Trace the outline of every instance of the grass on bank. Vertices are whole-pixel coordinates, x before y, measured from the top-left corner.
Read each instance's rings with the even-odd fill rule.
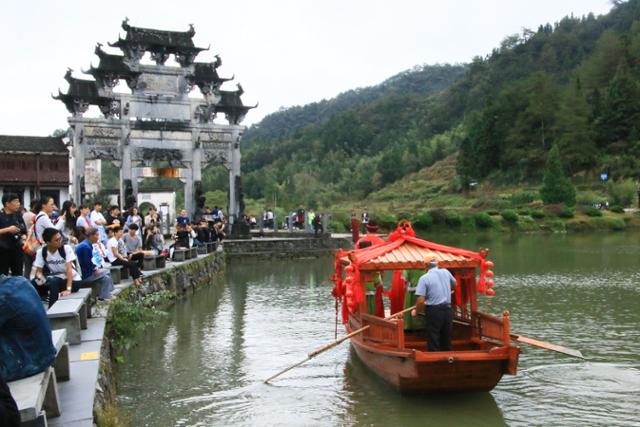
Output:
[[[394,229],[399,219],[410,219],[417,229],[435,231],[473,232],[481,230],[506,231],[513,232],[617,230],[640,227],[640,215],[625,212],[622,205],[628,206],[636,200],[635,186],[629,181],[602,183],[595,177],[580,176],[573,179],[577,190],[576,206],[571,208],[561,205],[544,206],[539,193],[540,184],[516,185],[505,182],[488,180],[475,186],[468,193],[461,192],[456,170],[456,156],[452,155],[432,165],[372,193],[364,200],[342,200],[327,206],[321,206],[319,210],[331,213],[331,230],[335,232],[347,232],[350,227],[350,212],[355,208],[359,215],[365,207],[372,217],[386,230]],[[257,214],[267,207],[274,207],[263,200],[248,199],[246,203],[246,213]],[[281,223],[286,210],[276,205],[275,212]],[[593,206],[610,202],[610,210],[597,209]]]

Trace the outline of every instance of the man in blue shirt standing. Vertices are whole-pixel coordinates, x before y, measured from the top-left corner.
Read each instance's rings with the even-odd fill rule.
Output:
[[[420,277],[415,293],[418,297],[416,303],[416,307],[411,313],[414,318],[425,306],[426,323],[425,329],[428,351],[451,351],[451,345],[452,315],[451,302],[451,294],[456,286],[456,280],[448,270],[439,268],[435,258],[427,260],[427,273]]]

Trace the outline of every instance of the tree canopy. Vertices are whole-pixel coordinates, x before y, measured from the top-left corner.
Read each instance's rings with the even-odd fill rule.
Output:
[[[342,200],[360,199],[457,151],[457,171],[463,188],[472,181],[499,180],[506,182],[541,183],[547,160],[562,165],[563,176],[594,175],[605,169],[615,178],[640,178],[640,9],[640,0],[614,3],[609,15],[600,16],[566,17],[554,24],[547,24],[509,36],[486,57],[476,57],[467,65],[422,66],[399,74],[376,86],[346,92],[333,99],[287,109],[271,114],[247,131],[243,145],[244,190],[250,198],[325,205]],[[210,185],[221,180],[209,179]]]

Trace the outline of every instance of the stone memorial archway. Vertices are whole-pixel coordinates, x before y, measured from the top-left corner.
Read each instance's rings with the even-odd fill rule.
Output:
[[[231,80],[219,77],[216,70],[222,63],[218,55],[213,62],[195,62],[196,56],[205,49],[195,46],[192,39],[195,33],[192,25],[187,32],[169,31],[132,27],[126,18],[122,25],[127,35],[109,46],[121,49],[123,55],[107,53],[99,43],[94,51],[100,61],[97,67],[92,66],[85,73],[93,76],[95,80],[76,79],[68,69],[65,79],[70,83],[67,93],[60,93],[54,98],[63,102],[72,116],[68,119],[72,144],[73,170],[72,183],[74,200],[83,202],[89,185],[92,193],[100,191],[100,161],[111,161],[120,168],[120,200],[125,207],[135,203],[139,181],[146,177],[167,176],[178,178],[185,184],[185,207],[191,215],[197,215],[203,196],[201,185],[203,168],[212,163],[221,164],[229,171],[229,221],[233,226],[243,212],[241,191],[240,154],[240,143],[245,127],[240,124],[249,110],[254,107],[244,106],[240,98],[244,90],[238,83],[236,91],[221,90],[222,83]],[[82,116],[92,104],[98,107],[104,117],[92,118]],[[132,93],[117,93],[112,90],[123,79]],[[155,65],[139,63],[145,52],[150,52]],[[203,97],[196,99],[189,97],[189,93],[197,85]],[[214,118],[220,113],[224,114],[228,124],[214,124]],[[174,55],[179,67],[164,65],[170,55]]]

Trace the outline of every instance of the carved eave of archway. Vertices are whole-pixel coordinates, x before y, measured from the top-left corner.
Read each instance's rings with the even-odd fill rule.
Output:
[[[186,32],[160,30],[130,26],[127,18],[122,22],[122,27],[126,33],[125,39],[119,36],[117,41],[113,43],[109,43],[109,46],[120,48],[124,54],[126,63],[132,66],[137,66],[145,52],[150,52],[153,60],[159,65],[164,65],[170,54],[174,54],[177,62],[183,67],[190,66],[201,51],[209,50],[210,47],[204,48],[196,47],[192,39],[195,34],[193,24]]]

